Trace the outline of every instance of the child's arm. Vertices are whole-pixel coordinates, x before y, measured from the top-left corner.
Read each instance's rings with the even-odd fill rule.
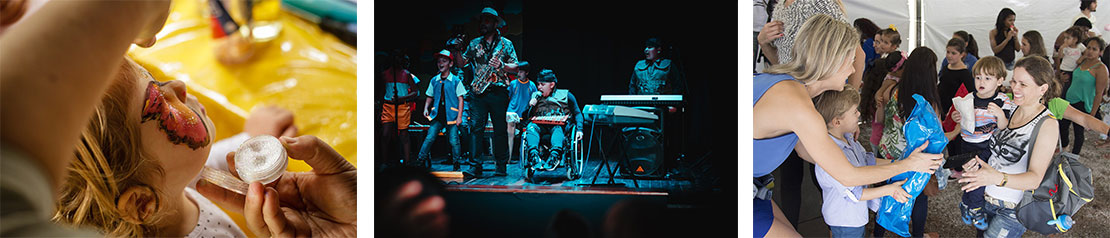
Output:
[[[991,48],[994,53],[997,54],[1001,52],[1005,46],[1009,39],[1008,38],[1002,42],[997,42],[994,37],[998,34],[1003,34],[1002,32],[998,32],[998,31],[999,30],[995,29],[990,31],[989,36],[989,43],[991,44]]]
[[[906,202],[910,198],[909,194],[900,186],[905,183],[905,180],[900,181],[875,188],[864,188],[859,200],[863,201],[881,198],[885,196],[892,196],[896,201],[901,202]]]
[[[583,117],[577,101],[573,93],[568,93],[568,100],[570,104],[571,108],[571,113],[573,118],[573,122],[577,128],[575,136],[575,140],[580,140],[583,135],[583,127],[582,129],[583,121]]]
[[[996,117],[996,124],[998,128],[1004,128],[1008,126],[1008,120],[1005,113],[996,103],[992,102],[988,104],[988,110],[992,115]]]
[[[960,122],[962,118],[962,116],[957,109],[956,111],[954,106],[950,111],[951,119],[956,122],[954,127],[952,131],[949,131],[945,132],[945,135],[948,139],[950,141],[954,140],[962,131],[962,127]]]
[[[432,97],[426,97],[426,100],[423,109],[423,116],[428,119],[430,120],[432,119],[428,118],[430,114],[429,113],[429,108],[434,102],[433,103],[434,98]]]
[[[465,102],[464,101],[464,97],[462,96],[458,96],[458,103],[460,110],[463,108]],[[456,120],[455,118],[456,125],[462,122],[462,115],[461,110],[457,115]]]

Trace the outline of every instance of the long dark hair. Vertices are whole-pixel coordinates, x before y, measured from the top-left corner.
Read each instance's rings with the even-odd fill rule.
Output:
[[[1009,32],[1009,27],[1005,24],[1006,18],[1017,14],[1014,11],[1008,8],[1003,8],[999,13],[995,23],[996,31],[997,34],[1001,34]]]
[[[904,64],[904,69],[902,78],[896,87],[898,88],[899,114],[903,119],[907,118],[914,107],[916,103],[912,96],[914,94],[920,94],[934,107],[934,111],[937,111],[937,105],[939,97],[937,91],[937,83],[938,77],[936,69],[937,58],[933,50],[923,46],[914,49]]]
[[[972,34],[962,30],[954,33],[957,36],[965,41],[967,45],[966,46],[967,53],[977,58],[980,58],[978,52],[978,48],[977,43]]]
[[[1022,39],[1028,41],[1030,45],[1030,52],[1022,52],[1027,56],[1034,55],[1038,55],[1044,57],[1048,56],[1045,50],[1043,38],[1041,34],[1038,31],[1033,30],[1025,32],[1022,36]]]
[[[870,20],[866,18],[857,18],[853,23],[854,26],[861,35],[860,40],[864,40],[873,38],[879,32],[880,28],[874,23]]]
[[[890,73],[902,58],[900,50],[891,53],[886,57],[875,60],[874,65],[869,71],[865,72],[860,92],[861,94],[861,100],[859,110],[861,114],[861,120],[865,122],[871,122],[874,118],[874,114],[876,110],[874,98],[887,74]]]

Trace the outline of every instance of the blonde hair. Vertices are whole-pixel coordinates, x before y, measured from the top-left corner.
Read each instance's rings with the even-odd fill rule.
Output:
[[[790,75],[803,84],[817,80],[835,73],[855,51],[859,44],[859,35],[853,26],[827,15],[819,14],[811,17],[804,23],[796,37],[791,54],[793,60],[777,65],[765,70],[766,73]]]
[[[856,89],[849,85],[846,85],[842,91],[826,91],[814,99],[816,109],[820,115],[824,118],[824,122],[827,124],[849,110],[853,108],[852,106],[859,104],[860,100],[860,95]]]
[[[162,177],[164,173],[161,164],[143,149],[140,131],[140,122],[137,113],[129,113],[129,104],[135,92],[138,75],[142,75],[141,70],[132,60],[126,59],[121,66],[114,81],[109,87],[81,135],[80,143],[74,146],[74,159],[71,163],[56,205],[56,212],[53,218],[56,222],[95,229],[107,236],[151,236],[158,233],[152,224],[162,217],[154,215],[139,224],[127,221],[117,208],[117,202],[123,192],[134,186],[150,189],[155,195],[155,210],[154,214],[158,214],[165,196],[153,186],[148,185],[147,181]]]
[[[978,60],[972,68],[972,71],[974,75],[984,74],[996,77],[999,80],[1004,80],[1007,76],[1007,72],[1003,62],[1001,59],[995,56],[987,56],[983,58]]]

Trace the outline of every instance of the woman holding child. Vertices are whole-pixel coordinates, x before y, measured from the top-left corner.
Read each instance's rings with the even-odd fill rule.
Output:
[[[754,152],[753,177],[757,181],[763,180],[780,165],[790,152],[796,149],[802,157],[819,165],[844,186],[856,186],[877,182],[907,171],[914,171],[931,173],[941,165],[941,155],[920,152],[926,145],[918,148],[906,159],[888,164],[860,167],[852,166],[829,136],[824,120],[815,109],[812,99],[826,91],[843,89],[848,75],[852,74],[855,49],[859,47],[858,34],[852,26],[826,15],[817,15],[808,19],[802,26],[796,38],[791,53],[794,60],[768,69],[766,74],[756,74],[754,80],[753,131],[754,146],[761,149]],[[754,198],[754,236],[800,236],[768,197]],[[782,118],[796,118],[786,123]]]
[[[1061,89],[1054,78],[1054,69],[1048,61],[1041,57],[1034,56],[1020,59],[1015,63],[1014,76],[1011,84],[1014,95],[1014,102],[1019,106],[1011,113],[1008,127],[999,129],[993,139],[997,141],[991,147],[992,156],[987,160],[972,160],[962,166],[965,172],[959,182],[966,183],[961,190],[970,191],[986,186],[983,211],[987,214],[988,226],[985,232],[980,230],[980,234],[989,237],[1020,237],[1027,230],[1016,218],[1016,206],[1020,201],[1025,190],[1030,190],[1038,186],[1051,160],[1055,145],[1059,137],[1058,123],[1046,107],[1047,99],[1057,97]],[[1039,134],[1033,142],[1034,133]]]

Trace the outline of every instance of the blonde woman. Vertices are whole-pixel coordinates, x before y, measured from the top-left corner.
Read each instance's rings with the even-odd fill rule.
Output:
[[[794,41],[791,61],[768,69],[766,74],[754,75],[754,137],[754,145],[753,168],[757,190],[768,178],[770,173],[778,167],[791,151],[797,150],[802,158],[821,166],[834,178],[846,186],[857,186],[881,181],[903,172],[910,171],[933,173],[941,164],[941,155],[920,152],[927,144],[918,148],[906,159],[889,164],[863,167],[853,167],[829,137],[822,118],[815,109],[812,99],[826,91],[843,89],[846,80],[853,71],[855,49],[859,47],[858,34],[852,26],[829,16],[818,14],[806,20]],[[790,224],[770,198],[757,193],[753,200],[755,237],[800,236]]]

